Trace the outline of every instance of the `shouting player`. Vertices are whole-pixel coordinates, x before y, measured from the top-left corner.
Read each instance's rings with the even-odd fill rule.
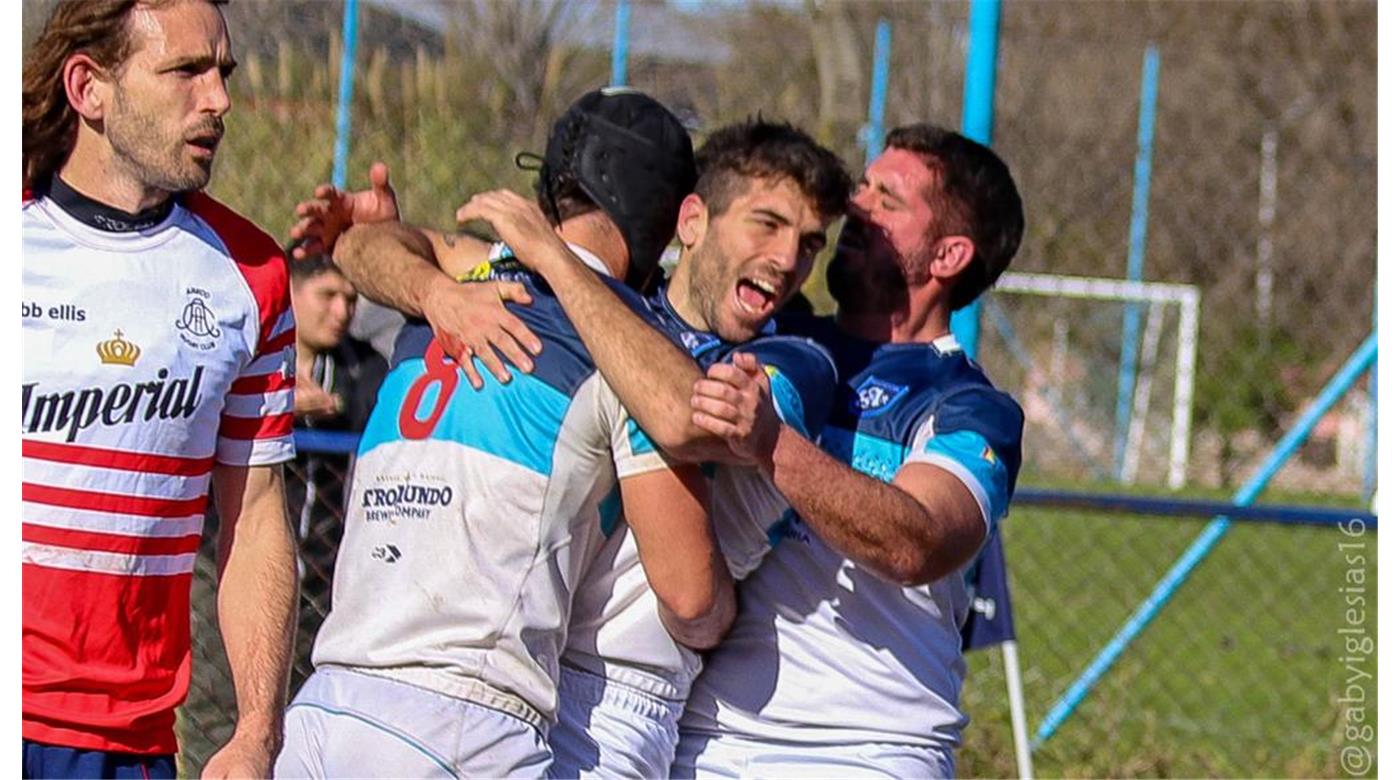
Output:
[[[22,371],[23,773],[26,777],[175,777],[175,708],[185,699],[191,675],[190,587],[210,483],[219,513],[219,619],[238,700],[237,726],[230,741],[205,765],[205,776],[265,776],[281,740],[296,588],[293,538],[286,516],[281,463],[292,457],[293,339],[286,264],[278,244],[250,223],[199,191],[206,185],[230,105],[226,82],[234,66],[223,15],[214,0],[65,0],[57,5],[26,60],[23,84],[24,203],[22,213],[24,362]]]

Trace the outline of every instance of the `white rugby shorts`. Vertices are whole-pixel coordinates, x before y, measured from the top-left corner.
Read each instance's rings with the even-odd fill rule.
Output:
[[[753,740],[732,735],[720,736],[684,731],[680,736],[674,764],[668,776],[678,778],[850,778],[873,780],[877,778],[954,778],[954,752],[947,748],[886,743],[836,744],[825,745]]]
[[[448,696],[414,685],[345,668],[321,667],[305,683],[286,712],[284,746],[274,765],[274,778],[332,778],[543,777],[550,761],[549,749],[541,734],[526,721],[473,702]]]
[[[678,736],[678,724],[685,702],[665,699],[604,677],[569,666],[560,666],[559,721],[550,729],[549,744],[555,759],[548,772],[549,778],[668,778]]]

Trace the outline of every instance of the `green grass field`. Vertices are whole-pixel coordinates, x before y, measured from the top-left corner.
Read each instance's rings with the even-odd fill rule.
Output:
[[[1348,587],[1348,564],[1338,543],[1365,544],[1366,636],[1376,637],[1375,533],[1353,540],[1334,528],[1304,528],[1237,522],[1162,612],[1113,667],[1064,726],[1032,757],[1041,776],[1341,776],[1337,756],[1344,743],[1341,697],[1349,673],[1341,661],[1347,605],[1339,588]],[[1114,634],[1207,521],[1014,507],[1004,528],[1029,725],[1032,735],[1052,704]],[[1011,776],[1015,770],[1002,660],[995,649],[970,654],[964,705],[974,720],[966,735],[958,772],[966,776]],[[1376,724],[1375,653],[1359,666],[1367,674],[1365,722]]]

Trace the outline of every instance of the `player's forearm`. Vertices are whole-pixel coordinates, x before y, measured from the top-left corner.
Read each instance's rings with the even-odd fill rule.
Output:
[[[674,639],[681,644],[698,651],[708,650],[718,645],[733,624],[737,611],[737,605],[734,584],[721,562],[716,573],[723,572],[722,576],[714,576],[711,586],[711,591],[702,610],[694,610],[687,614],[681,614],[663,604],[659,605],[658,611],[663,624]]]
[[[733,582],[710,520],[708,480],[695,465],[679,465],[674,468],[624,478],[620,486],[629,529],[633,533],[643,571],[656,598],[660,620],[677,642],[696,649],[706,649],[717,644],[732,623],[736,609]]]
[[[244,469],[216,466],[216,499],[220,514],[218,617],[236,693],[238,716],[234,739],[246,739],[261,745],[273,756],[280,745],[295,627],[295,609],[297,589],[294,536],[286,514],[281,465]]]
[[[769,467],[774,484],[800,516],[827,544],[881,577],[903,585],[914,585],[937,579],[929,569],[928,549],[934,544],[929,535],[936,524],[924,507],[904,490],[858,472],[835,459],[790,427],[783,425]]]
[[[670,547],[664,559],[653,546],[649,553],[648,578],[658,596],[658,611],[663,624],[676,641],[695,650],[707,650],[717,645],[732,625],[737,610],[734,581],[721,553],[711,523],[696,521],[664,541]]]
[[[576,260],[541,268],[601,373],[622,401],[624,407],[656,444],[676,459],[694,462],[732,458],[726,444],[692,424],[689,401],[694,383],[702,375],[696,363],[659,330],[645,323],[595,274]]]
[[[382,222],[352,226],[336,243],[333,260],[360,293],[370,299],[415,317],[423,317],[432,295],[452,289],[456,283],[438,267],[432,241],[421,229],[398,222]]]

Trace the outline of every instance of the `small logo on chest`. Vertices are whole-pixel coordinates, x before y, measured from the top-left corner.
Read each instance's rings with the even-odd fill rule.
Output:
[[[95,349],[102,363],[111,365],[134,366],[141,353],[140,347],[134,343],[123,338],[123,333],[118,328],[113,339],[100,342]]]
[[[897,400],[907,393],[909,386],[899,385],[884,381],[872,376],[864,380],[860,385],[855,388],[855,397],[852,402],[852,412],[861,415],[871,415],[881,413],[886,410]]]
[[[222,331],[217,324],[217,316],[208,304],[212,297],[208,291],[195,287],[189,287],[186,291],[188,299],[175,326],[181,338],[188,346],[203,351],[213,350]]]
[[[701,353],[718,344],[719,340],[715,335],[692,331],[681,331],[679,337],[684,346],[689,350],[693,357],[698,357]]]

